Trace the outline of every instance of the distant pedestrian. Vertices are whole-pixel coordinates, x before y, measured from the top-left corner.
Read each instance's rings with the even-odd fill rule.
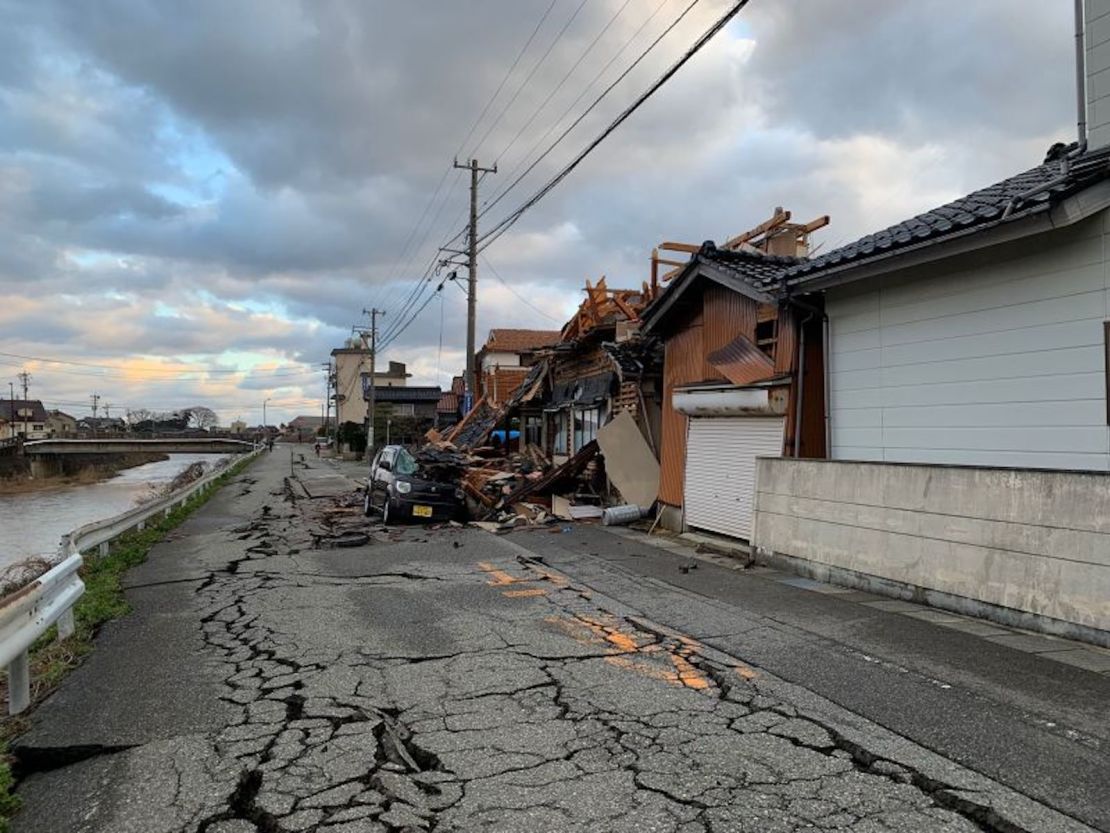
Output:
[[[267,441],[268,452],[272,452],[273,450],[275,441],[273,437],[270,437]]]
[[[314,450],[317,457],[321,456],[320,455],[320,445],[317,441],[314,445]]]

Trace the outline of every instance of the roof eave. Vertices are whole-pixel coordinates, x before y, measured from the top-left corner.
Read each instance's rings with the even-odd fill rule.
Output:
[[[787,291],[815,292],[899,270],[1003,244],[1071,225],[1110,207],[1110,180],[1103,180],[1066,198],[1047,210],[1042,207],[1007,221],[996,220],[987,225],[979,225],[950,234],[940,239],[929,239],[913,245],[881,253],[867,258],[820,270],[816,277],[800,276],[786,281]]]
[[[698,277],[704,277],[760,303],[773,304],[778,300],[771,295],[756,288],[750,284],[727,273],[700,255],[696,255],[684,266],[672,285],[653,303],[641,315],[641,333],[648,334],[655,330],[666,318],[667,314]]]

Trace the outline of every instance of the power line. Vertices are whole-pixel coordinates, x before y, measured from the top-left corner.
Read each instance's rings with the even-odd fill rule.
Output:
[[[623,4],[614,13],[590,43],[581,53],[575,62],[520,128],[510,141],[495,158],[494,162],[495,166],[515,144],[521,136],[531,125],[552,99],[563,87],[604,35],[633,0],[624,0]]]
[[[520,93],[528,84],[549,56],[583,8],[588,0],[581,0],[570,17],[564,24],[548,47],[494,121],[487,129],[478,143],[468,156],[475,158],[486,140],[515,102]]]
[[[599,145],[675,74],[747,5],[750,0],[735,0],[732,6],[719,18],[651,85],[628,106],[594,139],[530,198],[481,237],[479,251],[484,250],[563,180]],[[589,112],[646,57],[663,38],[678,25],[700,0],[693,0],[680,14],[601,94],[559,137],[512,185],[521,180],[576,127]],[[396,339],[426,307],[432,294],[391,335],[388,344]],[[430,275],[423,280],[430,286]],[[442,291],[442,281],[436,291]],[[493,202],[482,213],[493,207]]]
[[[499,273],[485,254],[481,254],[482,259],[498,281],[502,284],[524,305],[551,321],[560,324],[566,323],[563,320],[553,317],[543,310],[535,306],[513,288]]]
[[[552,0],[538,21],[498,85],[473,123],[455,152],[454,157],[459,156],[499,95],[555,6],[557,0]],[[387,282],[391,282],[399,264],[403,261],[411,243],[424,219],[429,212],[453,167],[447,166],[432,196],[408,237],[400,255],[388,274]],[[422,248],[442,209],[441,205],[420,242],[414,250],[406,265]],[[444,199],[443,205],[448,204],[461,175],[457,175]],[[387,290],[387,294],[392,298],[394,294]]]
[[[708,28],[680,58],[675,62],[646,90],[642,93],[626,108],[566,166],[518,208],[483,236],[482,250],[487,247],[517,221],[526,211],[537,203],[577,167],[584,159],[672,77],[726,25],[737,14],[748,4],[749,0],[736,0],[730,8]],[[683,13],[684,16],[698,0],[694,0]]]
[[[551,145],[489,203],[483,209],[480,216],[488,212],[502,200],[588,116],[616,86],[620,84],[689,13],[700,0],[692,0],[682,11],[595,99],[552,143]],[[571,163],[570,170],[623,121],[636,109],[693,54],[688,52],[684,59],[669,69],[667,74],[627,108],[579,157]],[[499,223],[487,236],[500,228]],[[560,178],[570,172],[566,170]]]
[[[514,182],[516,174],[541,145],[566,118],[628,48],[650,24],[671,0],[661,0],[653,11],[640,25],[617,51],[609,59],[565,110],[554,120],[543,134],[537,138],[506,177],[508,182]],[[499,199],[509,190],[508,186],[485,202],[482,209],[487,207],[493,199]]]

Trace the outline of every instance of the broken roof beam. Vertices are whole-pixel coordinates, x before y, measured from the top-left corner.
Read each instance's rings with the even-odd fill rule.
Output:
[[[726,241],[721,248],[726,249],[732,249],[757,238],[789,222],[792,212],[779,210],[771,218],[752,229]]]

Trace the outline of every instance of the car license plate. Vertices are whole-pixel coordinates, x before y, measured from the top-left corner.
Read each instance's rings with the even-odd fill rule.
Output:
[[[413,508],[412,513],[414,517],[431,518],[433,513],[433,509],[431,506],[423,505],[414,505]]]

